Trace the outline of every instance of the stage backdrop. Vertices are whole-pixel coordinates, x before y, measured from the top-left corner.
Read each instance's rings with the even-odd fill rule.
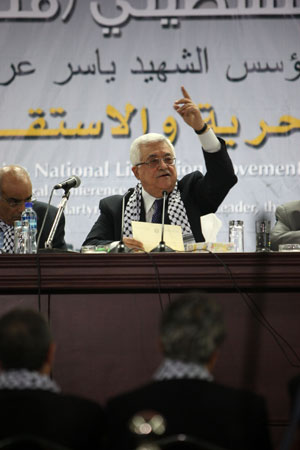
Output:
[[[182,96],[180,87],[184,85],[217,135],[226,139],[239,181],[219,208],[218,217],[224,222],[217,240],[228,241],[228,221],[232,219],[245,220],[245,249],[252,252],[255,248],[254,222],[259,218],[270,218],[273,225],[275,205],[299,198],[300,148],[299,144],[300,112],[300,0],[223,0],[1,0],[0,5],[0,143],[1,165],[13,163],[23,165],[29,170],[37,199],[47,202],[53,186],[73,174],[81,178],[81,187],[72,190],[65,212],[67,241],[78,249],[98,216],[98,201],[105,196],[123,193],[135,184],[128,157],[130,142],[144,132],[160,132],[166,134],[176,146],[178,177],[196,169],[205,170],[202,153],[197,137],[172,108],[173,102]],[[59,205],[63,191],[56,191],[52,204]]]

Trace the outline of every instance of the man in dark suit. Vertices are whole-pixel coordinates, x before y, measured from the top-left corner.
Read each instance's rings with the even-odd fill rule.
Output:
[[[22,212],[25,208],[25,202],[30,202],[32,197],[32,185],[29,174],[23,167],[15,165],[11,165],[0,168],[0,229],[4,234],[4,243],[3,248],[6,253],[13,253],[14,249],[13,243],[14,241],[14,220],[20,220]],[[43,248],[48,237],[58,209],[50,205],[46,221],[39,242],[39,248]],[[53,248],[66,249],[66,244],[64,238],[65,217],[62,216],[53,239]],[[47,208],[47,204],[39,201],[33,201],[33,208],[37,214],[37,234],[39,234],[44,217]]]
[[[222,313],[218,304],[197,293],[183,295],[171,303],[163,313],[160,328],[161,346],[165,359],[154,375],[153,381],[128,393],[123,394],[109,400],[107,404],[107,409],[112,448],[134,449],[133,435],[129,431],[128,425],[134,415],[143,411],[156,411],[166,419],[165,437],[180,434],[186,434],[229,450],[269,450],[271,446],[267,425],[267,414],[264,399],[254,393],[225,386],[214,381],[212,371],[225,335]]]
[[[271,242],[271,249],[277,251],[280,244],[300,244],[300,202],[298,199],[297,201],[293,201],[280,205],[276,209],[275,214],[276,218],[276,222],[271,232],[270,238]]]
[[[0,439],[24,434],[36,436],[73,449],[101,449],[105,426],[104,412],[100,405],[92,401],[75,396],[61,394],[58,386],[50,377],[55,348],[47,323],[43,316],[33,310],[23,309],[16,309],[9,312],[0,318],[0,364],[1,368],[0,377]]]
[[[175,163],[175,150],[170,141],[163,135],[155,133],[149,133],[141,136],[132,143],[130,150],[130,158],[133,172],[139,183],[126,196],[126,203],[123,234],[125,244],[130,248],[143,249],[143,243],[132,239],[131,221],[161,222],[161,205],[158,200],[162,198],[164,190],[168,195],[166,210],[165,223],[181,226],[183,235],[193,235],[196,241],[204,241],[200,224],[200,216],[210,213],[215,212],[231,188],[237,181],[231,161],[227,153],[225,142],[215,136],[213,130],[209,128],[202,118],[199,108],[191,99],[186,90],[182,87],[183,98],[174,103],[174,108],[197,134],[204,151],[204,156],[207,172],[204,177],[199,171],[190,173],[178,181]],[[91,245],[104,244],[121,240],[122,196],[116,195],[100,200],[100,215],[87,237],[83,245]]]

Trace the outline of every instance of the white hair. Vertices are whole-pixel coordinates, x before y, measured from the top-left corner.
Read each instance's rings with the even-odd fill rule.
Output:
[[[141,147],[149,144],[159,142],[163,142],[167,144],[172,152],[175,158],[176,156],[174,147],[169,139],[163,135],[158,133],[149,133],[142,135],[135,139],[132,143],[130,147],[130,160],[133,167],[141,162]]]

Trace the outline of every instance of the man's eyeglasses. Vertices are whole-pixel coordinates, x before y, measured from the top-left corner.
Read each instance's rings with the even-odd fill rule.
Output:
[[[136,166],[147,165],[151,168],[158,168],[161,163],[162,160],[167,166],[174,166],[177,159],[170,156],[167,156],[163,158],[152,158],[145,162],[143,162],[136,164]]]
[[[5,200],[10,207],[13,208],[17,207],[26,202],[31,202],[33,201],[32,196],[29,197],[23,200],[16,199],[12,198],[6,198],[3,196],[1,196],[1,199]]]

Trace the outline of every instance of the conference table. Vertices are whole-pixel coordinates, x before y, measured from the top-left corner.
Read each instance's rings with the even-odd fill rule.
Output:
[[[30,307],[41,311],[48,319],[57,347],[53,376],[64,391],[92,398],[104,404],[107,398],[147,382],[161,361],[158,337],[159,320],[163,309],[179,294],[192,290],[201,291],[204,295],[215,298],[223,307],[227,331],[226,340],[222,347],[214,374],[216,381],[239,388],[246,388],[263,395],[266,399],[269,413],[270,425],[275,449],[279,443],[289,418],[289,399],[287,389],[287,381],[300,372],[300,253],[295,252],[283,253],[220,253],[84,254],[72,252],[43,252],[36,255],[0,255],[0,315],[14,307]]]

